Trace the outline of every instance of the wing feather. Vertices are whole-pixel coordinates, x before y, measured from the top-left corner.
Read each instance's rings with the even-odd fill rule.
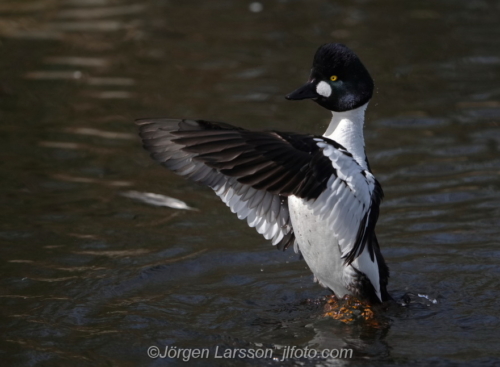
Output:
[[[200,130],[199,123],[167,119],[147,120],[138,121],[140,132],[145,148],[150,151],[153,158],[176,173],[211,187],[232,212],[236,213],[239,219],[246,219],[249,225],[280,248],[288,247],[293,230],[289,224],[288,203],[281,196],[257,189],[237,181],[238,176],[258,174],[254,178],[262,177],[262,170],[268,167],[270,171],[280,170],[278,166],[274,165],[268,160],[263,158],[261,153],[255,153],[238,134],[238,129],[228,130],[223,129],[233,129],[229,125],[206,123],[216,130]],[[213,167],[226,163],[224,168],[231,170],[225,174]],[[287,241],[281,244],[282,239]]]
[[[323,154],[328,157],[336,173],[335,179],[330,179],[327,185],[327,189],[320,196],[322,200],[313,203],[312,209],[322,218],[328,222],[334,234],[338,239],[341,252],[347,266],[351,264],[366,248],[370,258],[374,259],[374,249],[371,239],[378,216],[378,208],[383,195],[380,186],[371,173],[363,168],[348,154],[341,148],[337,147],[326,138],[315,139],[319,147],[323,149]]]
[[[339,243],[346,264],[351,264],[367,247],[373,260],[373,249],[368,239],[373,231],[378,215],[378,206],[382,197],[382,190],[371,173],[363,169],[341,145],[324,137],[272,131],[256,132],[235,127],[224,123],[198,120],[156,119],[137,120],[144,145],[153,158],[172,171],[212,188],[225,204],[241,219],[246,219],[248,224],[279,248],[286,248],[295,241],[289,214],[287,197],[292,195],[304,199],[317,215],[328,222]]]

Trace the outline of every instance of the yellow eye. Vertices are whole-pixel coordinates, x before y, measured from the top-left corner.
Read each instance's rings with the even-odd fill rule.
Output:
[[[338,78],[338,76],[334,75],[333,74],[330,78],[331,81],[336,81]]]

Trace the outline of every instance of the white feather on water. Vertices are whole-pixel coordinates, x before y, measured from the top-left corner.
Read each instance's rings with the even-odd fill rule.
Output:
[[[175,209],[188,210],[198,210],[189,206],[184,202],[178,199],[170,197],[165,195],[145,192],[140,192],[132,190],[130,191],[122,192],[121,194],[122,196],[137,200],[142,202],[148,204],[155,206],[168,207]]]

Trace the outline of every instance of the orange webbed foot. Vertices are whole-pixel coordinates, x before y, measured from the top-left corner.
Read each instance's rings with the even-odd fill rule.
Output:
[[[351,324],[357,322],[361,322],[373,327],[379,327],[383,325],[380,319],[377,315],[372,305],[365,301],[361,300],[354,296],[350,295],[346,295],[339,299],[336,295],[326,296],[326,303],[324,307],[324,316],[333,318],[347,324]]]

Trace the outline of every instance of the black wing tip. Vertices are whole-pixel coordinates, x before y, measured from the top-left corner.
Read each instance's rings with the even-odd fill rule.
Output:
[[[140,118],[135,120],[133,122],[141,128],[152,125],[157,125],[161,128],[162,127],[169,127],[171,126],[183,131],[208,130],[246,130],[223,122],[208,121],[203,119],[171,118]]]
[[[149,140],[157,138],[154,136],[156,132],[164,131],[173,132],[180,129],[180,125],[183,119],[159,118],[140,118],[133,121],[138,128],[138,134],[141,139],[145,143]]]

